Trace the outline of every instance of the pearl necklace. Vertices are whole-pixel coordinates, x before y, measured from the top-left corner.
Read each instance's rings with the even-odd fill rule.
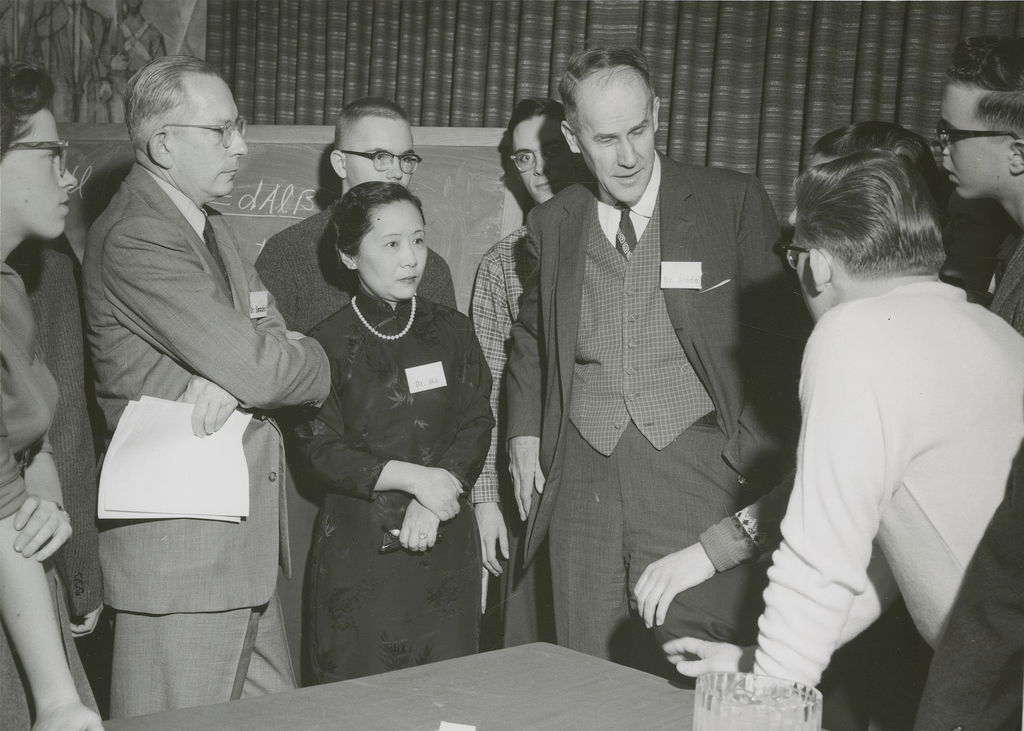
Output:
[[[408,323],[400,333],[393,335],[386,335],[380,332],[370,325],[359,309],[353,297],[351,303],[352,307],[362,324],[373,334],[379,338],[390,341],[398,340],[408,333],[412,326],[415,317],[417,305],[415,294],[411,300],[411,311]]]

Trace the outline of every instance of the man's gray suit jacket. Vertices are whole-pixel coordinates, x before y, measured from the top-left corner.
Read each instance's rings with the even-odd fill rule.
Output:
[[[179,398],[193,375],[200,375],[230,392],[255,417],[242,438],[250,480],[250,516],[240,524],[192,519],[111,522],[101,531],[99,543],[107,603],[118,610],[159,614],[220,611],[264,604],[275,592],[278,564],[290,572],[284,488],[284,458],[280,430],[265,411],[291,405],[320,403],[329,392],[329,367],[323,350],[312,338],[291,339],[270,297],[266,316],[250,320],[250,293],[265,290],[251,265],[243,259],[227,224],[218,213],[209,215],[230,282],[230,294],[205,243],[145,168],[135,165],[103,214],[90,229],[84,260],[84,284],[88,334],[97,378],[96,392],[110,437],[127,402],[145,395],[171,400]]]

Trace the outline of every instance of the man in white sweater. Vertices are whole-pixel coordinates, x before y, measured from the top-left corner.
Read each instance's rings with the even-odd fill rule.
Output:
[[[797,181],[796,234],[786,253],[816,324],[805,351],[800,386],[802,421],[795,485],[782,526],[783,543],[774,554],[756,648],[743,648],[683,638],[664,647],[683,674],[740,669],[816,685],[836,648],[870,624],[899,589],[922,636],[934,647],[939,642],[966,568],[1005,490],[1011,463],[1024,437],[1024,339],[999,317],[967,301],[963,292],[937,280],[944,255],[939,230],[924,182],[905,159],[891,153],[873,152],[849,156],[808,170]]]

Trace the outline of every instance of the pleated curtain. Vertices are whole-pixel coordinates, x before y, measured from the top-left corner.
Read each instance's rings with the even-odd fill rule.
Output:
[[[586,46],[600,43],[638,46],[649,58],[655,87],[662,100],[657,146],[678,161],[737,169],[759,175],[780,212],[790,210],[792,182],[818,136],[848,122],[872,119],[894,121],[931,138],[937,121],[945,70],[953,47],[962,38],[981,34],[1020,35],[1024,30],[1024,2],[688,2],[609,0],[208,0],[207,57],[230,83],[241,113],[257,124],[333,124],[344,103],[369,94],[395,99],[419,126],[504,126],[516,102],[529,95],[558,98],[557,85],[571,54]]]

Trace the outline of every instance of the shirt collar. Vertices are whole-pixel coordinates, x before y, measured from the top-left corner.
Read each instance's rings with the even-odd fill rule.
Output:
[[[190,225],[197,233],[201,239],[204,238],[204,232],[207,218],[205,213],[196,206],[194,202],[179,190],[147,169],[143,168],[156,182],[167,195],[175,206],[182,214]]]
[[[640,199],[631,209],[632,213],[643,216],[648,219],[652,217],[657,201],[660,188],[661,168],[660,157],[655,152],[651,178],[646,189]]]

